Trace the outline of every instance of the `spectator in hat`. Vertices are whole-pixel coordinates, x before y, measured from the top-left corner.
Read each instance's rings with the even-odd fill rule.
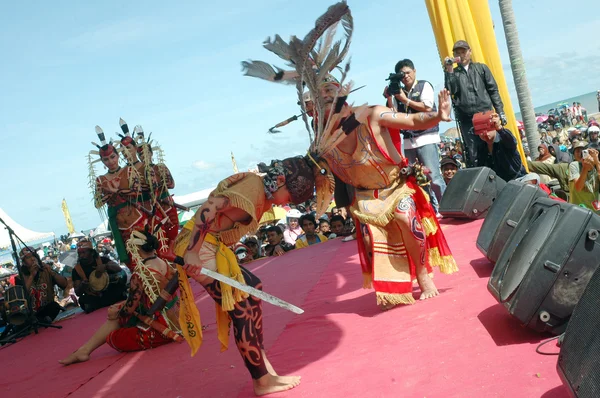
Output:
[[[449,157],[442,157],[440,164],[441,170],[445,183],[448,185],[461,166],[459,162],[453,158]]]
[[[598,156],[598,151],[594,149],[588,149],[588,154],[584,157],[583,150],[587,148],[587,142],[583,141],[575,141],[573,146],[574,156],[575,159],[569,166],[570,195],[569,202],[578,205],[582,205],[600,214],[600,206],[598,202],[598,198],[600,190],[600,181],[599,177],[600,163]]]
[[[292,209],[287,212],[286,216],[287,222],[287,229],[283,233],[284,239],[287,243],[291,245],[295,245],[297,239],[302,233],[302,229],[299,224],[299,220],[302,215],[301,211],[297,209]]]
[[[258,241],[257,237],[253,236],[249,236],[245,241],[245,245],[249,250],[250,256],[251,254],[252,259],[257,259],[262,257],[262,248]]]
[[[589,129],[587,130],[589,139],[589,143],[588,147],[596,150],[600,149],[600,144],[599,139],[600,129],[597,125],[593,125],[587,128]]]
[[[504,107],[499,93],[497,84],[488,66],[484,64],[471,62],[471,48],[465,40],[458,40],[453,47],[453,58],[445,57],[445,85],[452,96],[456,117],[459,123],[460,131],[465,147],[465,154],[467,167],[481,166],[479,156],[485,146],[472,132],[473,122],[473,116],[477,113],[495,110],[503,124],[506,124],[506,118],[504,114]],[[454,68],[453,63],[458,57],[458,66]]]

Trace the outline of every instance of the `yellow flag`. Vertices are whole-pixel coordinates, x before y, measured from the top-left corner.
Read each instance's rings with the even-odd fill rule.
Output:
[[[233,152],[231,152],[231,154],[233,169],[234,173],[239,173],[239,172],[234,156]]]
[[[203,338],[201,321],[199,313],[194,300],[194,296],[187,276],[182,267],[178,264],[176,264],[178,275],[180,299],[180,305],[179,322],[184,337],[191,349],[191,356],[193,357],[201,346]]]
[[[73,225],[72,221],[67,204],[65,199],[63,199],[62,204],[62,209],[65,219],[66,224],[68,229],[68,232],[71,234],[75,233],[75,229]]]

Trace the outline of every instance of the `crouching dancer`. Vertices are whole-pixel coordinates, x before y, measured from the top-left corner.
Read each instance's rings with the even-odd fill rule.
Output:
[[[291,389],[300,383],[300,376],[279,376],[267,359],[263,344],[261,300],[204,275],[201,271],[203,267],[218,272],[255,288],[261,289],[261,281],[247,270],[239,266],[235,256],[228,247],[236,243],[246,233],[256,231],[259,227],[258,223],[264,212],[270,209],[273,204],[301,203],[313,196],[314,184],[314,173],[303,158],[289,158],[282,161],[277,161],[265,169],[266,175],[262,177],[253,173],[238,173],[220,182],[208,199],[178,236],[174,252],[184,257],[186,273],[203,286],[217,304],[217,320],[218,336],[223,350],[227,348],[230,322],[232,323],[236,345],[252,378],[255,395],[264,395]]]
[[[170,279],[174,278],[175,270],[163,260],[157,257],[156,252],[159,246],[158,238],[146,232],[133,231],[131,237],[127,243],[127,248],[133,258],[137,260],[130,284],[130,288],[127,300],[109,307],[107,320],[93,335],[86,343],[59,363],[66,365],[89,360],[90,354],[105,343],[121,352],[129,352],[150,349],[175,341],[179,342],[183,341],[178,321],[179,305],[177,296],[168,297],[167,303],[161,311],[154,314],[148,313],[154,301],[161,297],[165,297],[164,289]]]

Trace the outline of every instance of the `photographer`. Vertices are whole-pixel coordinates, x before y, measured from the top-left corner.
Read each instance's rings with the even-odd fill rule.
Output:
[[[487,65],[480,63],[471,62],[471,50],[469,44],[463,40],[458,40],[453,47],[453,58],[447,57],[444,62],[445,74],[445,85],[452,97],[456,117],[458,121],[462,138],[464,142],[467,167],[473,167],[482,166],[479,161],[478,156],[480,149],[484,147],[483,143],[474,135],[470,131],[473,125],[471,120],[475,114],[495,109],[503,125],[507,124],[503,106],[495,79]],[[458,63],[457,68],[452,67],[454,62]]]
[[[55,295],[54,286],[57,285],[63,289],[67,287],[67,280],[62,276],[55,272],[49,264],[42,264],[37,254],[25,247],[19,253],[22,263],[22,271],[25,280],[23,282],[19,277],[15,278],[15,284],[23,286],[29,291],[32,309],[39,320],[50,324],[56,317],[61,310],[60,306],[55,300]]]
[[[427,80],[416,80],[416,70],[412,61],[404,58],[395,65],[396,77],[390,76],[390,84],[383,93],[388,100],[388,106],[392,107],[399,112],[410,114],[425,112],[436,111],[434,88]],[[438,203],[445,191],[446,185],[441,175],[437,145],[441,142],[439,134],[439,125],[425,130],[402,130],[404,152],[409,162],[415,163],[417,159],[429,169],[434,193],[432,197],[432,203],[437,213]],[[390,98],[392,103],[390,106]]]
[[[600,169],[600,162],[598,156],[598,151],[594,149],[586,149],[588,144],[586,141],[575,141],[573,145],[574,155],[575,160],[569,164],[569,183],[570,191],[569,202],[578,205],[583,205],[600,215],[600,206],[598,202],[599,197],[600,185],[599,173]]]
[[[94,250],[91,242],[87,240],[81,240],[77,245],[78,262],[72,271],[72,278],[75,292],[79,298],[79,304],[86,313],[90,313],[100,308],[109,306],[126,298],[126,275],[119,265],[107,257],[100,256],[98,252]]]

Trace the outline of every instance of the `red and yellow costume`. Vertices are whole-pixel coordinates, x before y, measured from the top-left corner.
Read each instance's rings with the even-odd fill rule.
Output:
[[[429,273],[433,272],[431,266],[439,266],[442,273],[451,273],[457,271],[457,267],[444,238],[434,213],[424,193],[412,176],[407,179],[401,172],[401,166],[395,163],[373,136],[368,124],[361,124],[345,139],[356,139],[357,145],[353,153],[347,153],[337,148],[323,156],[334,174],[345,183],[355,188],[355,197],[350,209],[352,214],[365,228],[357,228],[357,233],[361,263],[365,280],[364,287],[373,287],[376,291],[378,304],[414,304],[412,293],[413,281],[416,277],[416,266],[408,255],[404,243],[404,238],[422,240],[426,246],[427,257],[425,265]],[[394,220],[394,213],[402,200],[408,197],[412,198],[416,206],[416,222],[411,225],[413,236],[404,237]],[[362,236],[365,232],[370,237],[371,247],[366,248]]]
[[[143,231],[148,222],[148,215],[143,211],[144,207],[139,199],[140,182],[131,168],[128,166],[121,169],[114,173],[110,173],[96,178],[95,193],[95,204],[96,208],[100,208],[106,204],[107,208],[108,221],[111,229],[120,261],[126,263],[131,270],[134,266],[125,248],[125,243],[129,238],[133,229]]]
[[[183,341],[179,324],[179,304],[177,296],[170,297],[164,309],[154,314],[147,314],[154,301],[158,298],[170,279],[172,279],[176,271],[169,267],[165,275],[161,274],[155,270],[145,266],[143,261],[138,261],[130,282],[130,287],[128,298],[125,302],[115,305],[109,309],[109,314],[118,310],[118,317],[120,328],[110,333],[106,341],[110,346],[119,351],[124,352],[144,350],[154,348],[174,341],[179,342]]]

